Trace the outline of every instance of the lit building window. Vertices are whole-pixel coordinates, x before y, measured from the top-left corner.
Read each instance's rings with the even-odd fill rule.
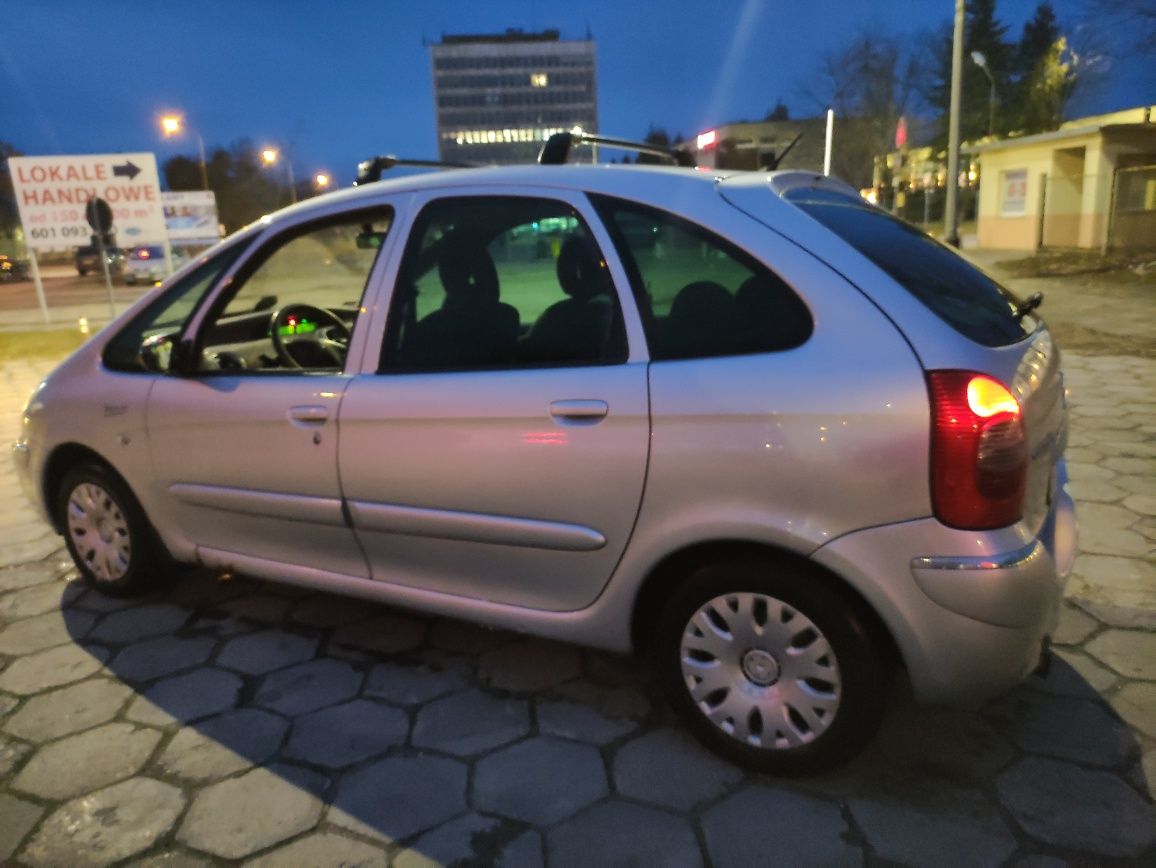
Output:
[[[530,76],[531,86],[537,88],[544,88],[548,86],[548,75],[545,73],[535,73]]]

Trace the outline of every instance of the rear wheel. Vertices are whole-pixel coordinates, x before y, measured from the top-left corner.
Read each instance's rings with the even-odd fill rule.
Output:
[[[124,483],[102,464],[85,462],[72,467],[64,476],[58,493],[57,508],[68,549],[87,584],[103,592],[118,596],[137,594],[154,583],[165,570],[169,560],[137,501]]]
[[[744,766],[761,771],[789,775],[822,771],[852,758],[876,732],[885,705],[888,672],[869,629],[845,597],[831,588],[821,574],[754,559],[710,565],[695,571],[664,607],[654,635],[653,653],[661,682],[670,702],[691,731],[709,748]]]

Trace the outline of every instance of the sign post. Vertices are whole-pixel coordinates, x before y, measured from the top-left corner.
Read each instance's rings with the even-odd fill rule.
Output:
[[[109,291],[110,312],[115,315],[111,280],[104,251],[107,245],[115,243],[125,246],[152,244],[168,247],[156,159],[152,153],[11,157],[8,162],[21,221],[33,266],[39,295],[44,296],[34,252],[66,249],[91,243],[99,249]],[[47,323],[48,319],[47,305],[42,301]],[[103,207],[94,203],[101,199]]]
[[[35,249],[30,248],[28,249],[32,275],[38,302],[46,325],[50,323],[50,317]]]

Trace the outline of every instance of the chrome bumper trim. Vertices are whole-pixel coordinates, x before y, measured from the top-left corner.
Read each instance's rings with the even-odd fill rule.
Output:
[[[1033,540],[1021,548],[1009,553],[989,557],[979,556],[919,557],[914,558],[911,563],[911,569],[916,570],[997,570],[1019,568],[1042,556],[1044,548],[1040,541]]]

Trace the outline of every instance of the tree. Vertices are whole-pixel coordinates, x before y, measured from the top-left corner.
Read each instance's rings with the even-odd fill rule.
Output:
[[[669,134],[664,129],[651,124],[646,135],[643,139],[644,143],[654,145],[665,148],[671,148],[671,140]],[[667,161],[655,155],[644,153],[639,153],[636,160],[637,164],[661,164]]]
[[[9,241],[13,239],[20,222],[13,184],[9,169],[8,158],[12,156],[18,156],[22,153],[6,141],[0,141],[0,236]]]
[[[966,7],[960,124],[961,139],[965,141],[977,139],[987,134],[989,126],[991,83],[984,72],[972,58],[974,51],[982,54],[988,71],[993,78],[997,99],[993,133],[1003,134],[1014,126],[1014,112],[1008,111],[1007,100],[1011,95],[1014,76],[1015,46],[1005,39],[1007,28],[995,17],[995,0],[969,0]],[[936,111],[937,123],[936,144],[943,148],[947,144],[952,71],[952,37],[949,23],[938,41],[935,58],[928,64],[934,69],[926,95],[927,102]]]
[[[873,179],[875,158],[892,150],[898,119],[913,109],[922,70],[918,56],[907,48],[905,41],[863,30],[842,45],[821,55],[818,68],[811,77],[807,93],[821,108],[833,107],[838,118],[835,146],[832,158],[832,172],[856,186],[869,186]]]
[[[289,199],[288,188],[281,183],[281,174],[266,171],[260,161],[257,150],[249,140],[243,139],[233,143],[228,150],[219,147],[212,150],[206,164],[209,187],[216,195],[219,218],[230,233],[285,204]],[[169,190],[201,190],[199,163],[191,157],[175,156],[164,163],[163,170]]]
[[[785,121],[789,120],[789,111],[787,107],[781,100],[777,100],[775,105],[767,114],[764,120],[771,121]]]
[[[1020,98],[1024,131],[1030,133],[1057,129],[1063,120],[1064,110],[1073,92],[1076,82],[1073,60],[1065,38],[1060,36],[1051,46],[1043,57],[1039,59],[1030,73],[1020,83]]]

